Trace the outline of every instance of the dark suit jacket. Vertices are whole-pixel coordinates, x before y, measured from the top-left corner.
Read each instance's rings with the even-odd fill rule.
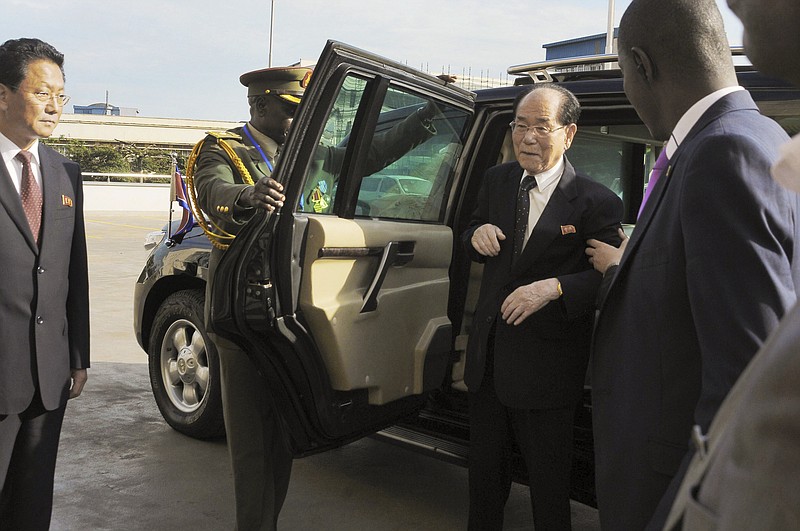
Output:
[[[585,380],[595,296],[601,277],[590,265],[584,252],[587,238],[595,238],[619,246],[617,231],[622,217],[622,204],[619,198],[606,187],[575,171],[567,159],[563,175],[519,259],[512,264],[514,225],[516,199],[523,171],[518,162],[508,163],[489,169],[482,184],[475,213],[461,240],[474,261],[485,262],[480,292],[467,350],[465,381],[470,391],[477,391],[483,378],[489,334],[496,321],[494,369],[496,392],[502,403],[510,408],[545,409],[573,406],[579,398]],[[549,303],[518,326],[507,325],[498,314],[502,303],[517,287],[551,277],[560,279],[564,296]],[[469,241],[477,227],[487,223],[498,226],[506,236],[498,256],[489,258],[478,255]]]
[[[721,406],[708,434],[707,454],[696,453],[687,472],[667,523],[667,529],[676,529],[682,517],[684,531],[712,530],[744,531],[756,529],[785,530],[796,529],[800,520],[800,491],[797,484],[800,473],[800,353],[800,305],[796,305],[784,319],[739,379]]]
[[[671,169],[657,183],[632,235],[598,315],[593,341],[592,376],[597,495],[603,529],[643,529],[662,503],[653,523],[657,527],[662,524],[679,479],[669,486],[686,462],[691,429],[697,423],[705,430],[733,383],[795,299],[799,249],[798,198],[772,181],[769,170],[787,136],[775,122],[760,115],[748,92],[734,92],[714,104],[701,118],[670,159]]]
[[[39,147],[43,185],[43,219],[39,248],[35,243],[22,206],[20,196],[14,187],[4,164],[0,164],[0,262],[2,269],[0,276],[0,414],[18,414],[30,405],[37,383],[45,409],[52,410],[66,402],[70,381],[70,368],[89,368],[89,307],[87,262],[84,227],[82,182],[79,166],[41,143]]]

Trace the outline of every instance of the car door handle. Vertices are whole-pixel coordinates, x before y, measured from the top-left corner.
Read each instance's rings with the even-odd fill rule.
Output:
[[[383,250],[377,269],[370,285],[365,295],[360,313],[365,313],[377,310],[377,297],[390,267],[399,267],[408,264],[413,260],[415,243],[414,241],[392,241],[387,243]]]

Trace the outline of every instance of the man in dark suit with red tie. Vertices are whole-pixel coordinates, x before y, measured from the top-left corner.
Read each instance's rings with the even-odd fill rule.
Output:
[[[570,529],[569,485],[574,412],[583,387],[588,357],[594,302],[601,275],[592,269],[584,253],[584,242],[590,237],[619,246],[617,230],[622,217],[622,203],[612,191],[576,171],[564,156],[576,133],[580,107],[574,95],[560,86],[545,84],[520,94],[515,103],[512,139],[517,161],[491,168],[484,177],[473,217],[462,239],[473,260],[486,263],[467,351],[465,380],[470,392],[470,455],[469,472],[470,500],[469,529],[502,530],[504,507],[511,485],[510,464],[512,443],[516,439],[527,465],[535,527],[538,531]]]
[[[69,98],[64,94],[63,55],[50,45],[34,38],[5,41],[0,51],[0,251],[0,373],[0,529],[35,531],[49,529],[52,505],[54,471],[62,421],[68,398],[79,396],[86,381],[89,362],[89,341],[88,280],[80,167],[38,141],[51,135]]]
[[[695,424],[698,442],[736,379],[796,299],[800,231],[798,198],[771,180],[770,168],[787,136],[779,125],[760,114],[751,96],[738,85],[721,16],[713,0],[634,0],[623,16],[619,32],[619,63],[624,76],[624,91],[655,139],[666,142],[667,168],[653,187],[600,306],[593,339],[592,378],[597,500],[603,529],[660,529],[692,453],[689,446]]]

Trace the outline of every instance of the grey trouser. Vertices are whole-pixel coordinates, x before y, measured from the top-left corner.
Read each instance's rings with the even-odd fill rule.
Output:
[[[266,384],[253,363],[237,345],[211,334],[219,355],[224,416],[229,451],[233,470],[236,506],[236,529],[240,531],[263,530],[274,530],[288,489],[292,464],[292,455],[272,398],[266,391]]]

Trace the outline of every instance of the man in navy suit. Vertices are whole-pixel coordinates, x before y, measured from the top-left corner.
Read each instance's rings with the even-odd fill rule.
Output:
[[[51,515],[54,471],[62,421],[68,398],[79,396],[86,381],[89,362],[89,338],[88,281],[80,167],[38,141],[51,135],[69,98],[64,94],[63,55],[46,43],[36,39],[16,39],[0,45],[0,247],[0,432],[0,529],[35,531],[48,529]]]
[[[689,443],[694,424],[704,433],[728,391],[774,327],[796,300],[799,200],[772,180],[769,170],[787,136],[778,124],[760,114],[750,95],[738,85],[720,14],[713,0],[634,0],[624,14],[619,29],[619,61],[627,96],[655,139],[666,142],[668,165],[651,190],[600,307],[593,340],[592,377],[597,496],[602,528],[615,530],[660,529],[691,455]]]
[[[500,530],[511,481],[511,448],[515,438],[527,464],[535,526],[538,531],[570,529],[569,485],[574,411],[582,392],[588,358],[594,302],[601,275],[592,268],[583,252],[585,239],[592,237],[618,246],[617,228],[622,218],[622,202],[607,188],[576,172],[565,156],[576,132],[580,108],[576,96],[558,85],[535,85],[515,100],[512,139],[517,161],[491,168],[483,179],[476,209],[462,240],[473,260],[486,263],[467,351],[465,380],[470,392],[470,452],[469,475],[470,500],[469,529]]]
[[[800,303],[785,315],[781,323],[743,373],[721,406],[705,438],[702,451],[695,453],[672,508],[666,529],[701,530],[705,529],[744,530],[760,529],[779,530],[796,529],[800,520],[800,490],[796,487],[800,472]],[[766,10],[764,4],[755,0],[729,0],[728,4],[740,18],[744,26],[744,41],[747,55],[761,71],[789,80],[800,87],[800,35],[796,30],[800,22],[800,4],[794,0],[774,0]],[[775,180],[796,193],[800,193],[800,137],[796,136],[781,148],[781,157],[771,169]]]

